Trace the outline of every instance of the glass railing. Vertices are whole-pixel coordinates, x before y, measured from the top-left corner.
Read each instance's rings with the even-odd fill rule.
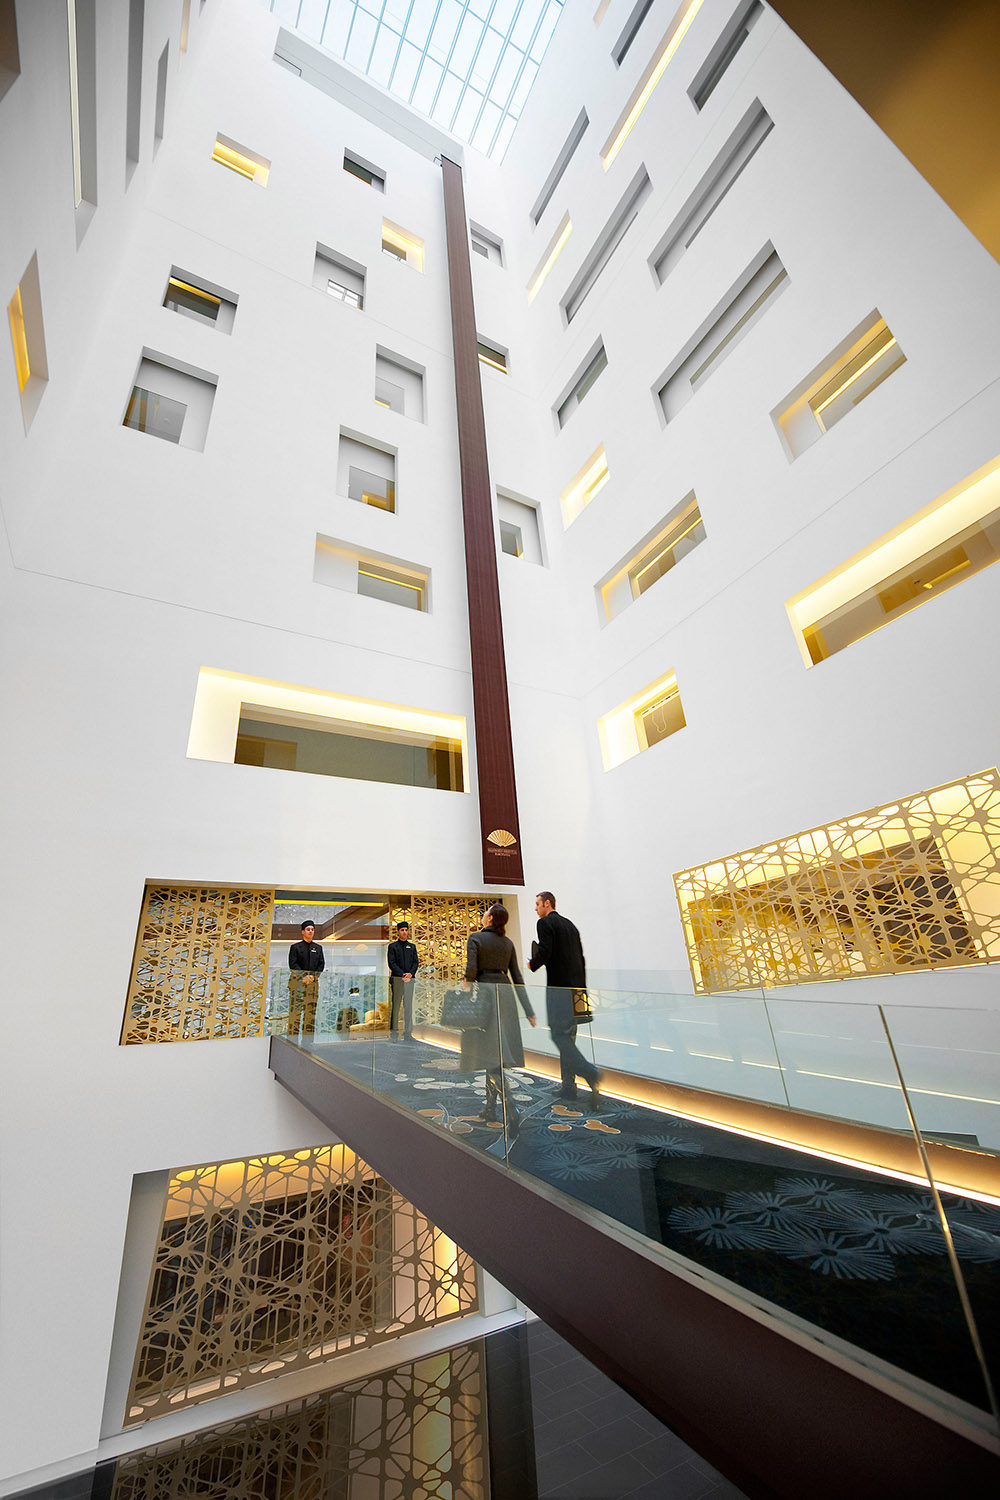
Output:
[[[363,996],[345,1008],[338,976],[330,974],[313,1029],[296,1038],[321,1060],[525,1176],[536,1178],[698,1266],[701,1274],[873,1370],[997,1433],[996,1389],[1000,1376],[1000,1017],[990,1012],[838,1003],[752,992],[728,999],[590,989],[593,1019],[560,1041],[567,1076],[546,1020],[546,991],[532,986],[524,994],[538,1016],[532,1027],[510,986],[479,985],[477,992],[427,978],[397,989],[395,1008],[388,979],[369,975]]]

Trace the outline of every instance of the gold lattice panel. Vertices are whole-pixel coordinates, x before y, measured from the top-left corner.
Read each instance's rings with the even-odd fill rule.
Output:
[[[414,1500],[489,1500],[485,1355],[482,1342],[477,1340],[352,1383],[333,1392],[316,1395],[118,1460],[111,1500],[175,1500],[182,1496],[206,1495],[215,1500],[329,1500],[333,1497],[410,1497]]]
[[[476,1268],[470,1259],[344,1145],[335,1145],[174,1171],[169,1182],[141,1328],[124,1425],[368,1345],[477,1310]]]
[[[122,1044],[256,1036],[262,1035],[271,925],[274,901],[273,891],[214,886],[150,885],[145,892],[121,1038]]]
[[[992,770],[681,873],[674,877],[696,991],[703,993],[983,963],[1000,960],[1000,774]]]
[[[411,923],[411,939],[417,947],[421,966],[415,983],[415,1018],[419,1024],[433,1024],[439,1019],[444,989],[465,975],[468,935],[481,929],[483,909],[497,898],[484,895],[439,895],[413,894],[407,907],[394,907],[391,919],[393,924],[403,920]]]

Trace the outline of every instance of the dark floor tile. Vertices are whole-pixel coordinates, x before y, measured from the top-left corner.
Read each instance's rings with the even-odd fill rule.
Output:
[[[693,1462],[695,1455],[679,1438],[668,1432],[651,1439],[647,1436],[634,1450],[636,1456],[652,1475],[663,1474],[685,1462]]]
[[[697,1470],[689,1463],[683,1462],[675,1467],[641,1484],[632,1491],[622,1492],[620,1500],[714,1500],[720,1481],[719,1477],[712,1478]]]
[[[608,1424],[590,1428],[586,1436],[581,1436],[581,1443],[593,1454],[596,1462],[606,1462],[628,1453],[635,1453],[638,1448],[647,1444],[646,1434],[632,1421],[630,1416],[622,1416]]]
[[[593,1455],[579,1443],[570,1443],[543,1455],[536,1453],[536,1466],[538,1487],[540,1495],[564,1485],[583,1482],[586,1475],[594,1469]]]
[[[539,1483],[539,1500],[619,1500],[645,1481],[648,1473],[632,1455],[625,1454],[608,1463],[596,1466],[591,1462],[590,1469],[569,1479],[562,1479],[553,1487],[546,1487]]]
[[[581,1435],[581,1420],[578,1412],[574,1410],[566,1413],[552,1420],[535,1426],[535,1443],[536,1453],[548,1453],[555,1449],[578,1441]]]

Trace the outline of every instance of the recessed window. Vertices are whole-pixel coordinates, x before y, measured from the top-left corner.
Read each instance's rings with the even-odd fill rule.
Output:
[[[591,502],[607,482],[609,477],[609,469],[604,448],[602,444],[590,458],[561,495],[561,503],[564,527],[568,527]]]
[[[478,341],[477,348],[480,362],[504,374],[508,374],[507,357],[506,351],[483,341]]]
[[[703,108],[747,39],[751,30],[764,11],[760,0],[747,0],[737,10],[724,29],[702,67],[696,75],[688,91],[694,105],[699,111]]]
[[[37,258],[34,254],[8,304],[8,314],[14,366],[19,390],[25,431],[29,429],[48,380],[47,358],[42,318],[41,297]]]
[[[230,332],[234,322],[237,298],[235,294],[224,292],[174,266],[171,271],[162,304],[165,308],[196,321],[210,324],[220,331]]]
[[[313,285],[335,300],[360,311],[364,306],[366,271],[365,267],[332,249],[317,243],[314,265]]]
[[[140,134],[144,20],[145,0],[130,0],[129,7],[127,75],[126,142],[126,164],[134,166],[139,160],[141,139]]]
[[[216,140],[212,155],[212,160],[262,187],[267,185],[270,167],[270,161],[227,137],[220,134]]]
[[[385,190],[385,174],[383,169],[377,167],[354,154],[345,151],[343,161],[344,171],[383,194]]]
[[[905,355],[882,317],[876,311],[791,393],[772,415],[790,458],[797,457],[854,409],[886,379],[905,363]]]
[[[503,257],[502,242],[494,235],[477,225],[470,222],[470,244],[472,252],[481,258],[500,266],[503,266]]]
[[[645,18],[652,6],[653,0],[638,0],[612,50],[612,56],[616,66],[620,66],[634,41]]]
[[[521,528],[513,522],[501,519],[499,525],[502,552],[513,557],[522,558],[524,551],[524,542]]]
[[[86,215],[78,221],[78,229],[84,229],[97,202],[97,134],[96,25],[95,0],[67,0],[71,139],[73,163],[75,204],[78,210],[87,205]]]
[[[540,565],[544,563],[540,522],[537,506],[527,500],[497,490],[497,504],[501,549],[503,554],[531,564]]]
[[[565,425],[606,367],[608,362],[603,341],[599,341],[597,347],[590,352],[583,366],[571,383],[571,387],[561,400],[556,409],[557,422],[560,428]]]
[[[217,376],[169,361],[163,356],[144,351],[126,407],[122,426],[191,449],[204,450],[217,382]]]
[[[638,754],[649,749],[685,727],[685,719],[675,676],[671,671],[601,718],[598,726],[605,771],[612,769]]]
[[[165,111],[168,71],[169,49],[169,42],[164,47],[159,59],[157,70],[157,77],[154,124],[154,154],[163,138],[165,125]]]
[[[375,404],[418,421],[424,421],[424,369],[401,356],[379,346],[376,350],[375,371]]]
[[[684,38],[704,0],[685,0],[674,16],[651,62],[643,74],[630,99],[601,152],[601,158],[605,170],[609,169]]]
[[[665,422],[672,420],[692,396],[755,325],[773,303],[774,298],[789,284],[787,273],[772,245],[767,243],[681,351],[658,382],[657,397]]]
[[[537,225],[550,201],[589,125],[588,113],[583,109],[576,119],[531,211],[532,222]]]
[[[807,666],[815,665],[996,562],[1000,556],[1000,462],[999,458],[982,469],[789,602],[786,607]]]
[[[423,267],[424,244],[422,240],[417,239],[404,230],[383,220],[381,247],[384,254],[422,273]]]
[[[572,231],[572,223],[567,212],[560,223],[527,287],[527,292],[529,303],[534,300],[564,247]]]
[[[341,492],[351,499],[388,512],[395,511],[395,453],[347,435],[340,436],[338,483]]]
[[[20,73],[20,63],[15,5],[15,0],[0,0],[0,98],[1,100]]]
[[[697,501],[693,494],[687,497],[681,508],[629,557],[617,566],[611,575],[598,586],[605,618],[611,621],[675,567],[677,563],[705,539],[705,529]]]
[[[398,559],[376,554],[362,553],[348,543],[317,534],[313,577],[317,584],[376,599],[418,612],[429,612],[429,570]]]
[[[575,317],[610,261],[615,251],[636,219],[640,209],[651,192],[651,184],[644,165],[638,170],[570,285],[560,303],[567,325]]]

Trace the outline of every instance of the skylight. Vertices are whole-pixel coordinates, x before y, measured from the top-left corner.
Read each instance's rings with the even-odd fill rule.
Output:
[[[307,39],[325,48],[463,141],[499,161],[504,155],[563,7],[563,0],[262,0],[272,13]]]

